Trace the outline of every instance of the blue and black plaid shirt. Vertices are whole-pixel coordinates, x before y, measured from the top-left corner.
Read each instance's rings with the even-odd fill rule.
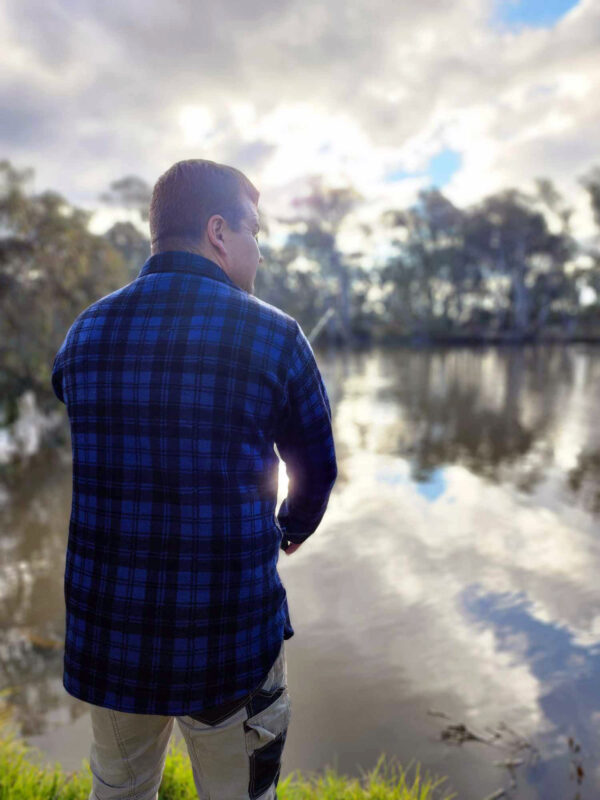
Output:
[[[314,532],[323,517],[337,472],[328,396],[308,340],[294,318],[238,288],[215,262],[189,252],[172,251],[150,256],[134,281],[92,304],[76,318],[54,360],[51,383],[58,398],[66,404],[70,422],[73,459],[73,492],[64,581],[66,624],[63,684],[68,693],[90,703],[128,712],[174,715],[198,713],[245,697],[263,681],[278,654],[282,640],[293,636],[285,589],[276,570],[283,537],[299,543]],[[286,465],[290,489],[277,517],[278,459],[274,442]]]

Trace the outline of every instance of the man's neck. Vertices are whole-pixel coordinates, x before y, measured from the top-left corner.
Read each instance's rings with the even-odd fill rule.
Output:
[[[224,269],[219,259],[218,254],[207,252],[207,249],[201,245],[195,244],[173,239],[174,240],[164,240],[159,247],[151,246],[151,256],[157,255],[164,252],[171,251],[183,251],[192,253],[208,259],[219,266]]]

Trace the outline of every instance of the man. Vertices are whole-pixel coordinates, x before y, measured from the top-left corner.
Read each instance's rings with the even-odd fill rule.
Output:
[[[176,163],[155,184],[150,209],[151,255],[134,281],[90,305],[76,318],[55,358],[51,380],[57,397],[68,406],[73,452],[73,496],[65,570],[66,631],[63,684],[68,693],[90,704],[93,732],[90,762],[94,780],[90,800],[156,800],[174,718],[178,723],[188,746],[198,797],[216,800],[275,798],[290,713],[284,644],[294,633],[277,565],[280,548],[290,555],[318,528],[337,474],[329,400],[308,340],[294,318],[252,296],[257,267],[263,261],[257,242],[259,192],[239,170],[209,161],[191,160]],[[276,518],[278,462],[274,444],[286,464],[290,488]]]

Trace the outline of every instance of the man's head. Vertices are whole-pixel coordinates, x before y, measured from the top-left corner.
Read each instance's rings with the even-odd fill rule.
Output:
[[[152,254],[172,250],[185,250],[202,255],[218,264],[236,285],[250,293],[254,292],[254,280],[259,263],[263,260],[256,240],[259,224],[257,207],[259,192],[242,172],[232,167],[201,159],[191,159],[176,163],[159,178],[154,187],[150,207],[150,227]]]

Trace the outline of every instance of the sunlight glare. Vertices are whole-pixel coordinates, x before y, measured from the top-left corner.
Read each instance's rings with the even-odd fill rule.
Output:
[[[182,129],[186,144],[199,144],[208,137],[213,127],[213,118],[207,107],[196,105],[186,105],[181,108],[179,115],[179,123]]]
[[[279,460],[278,477],[278,490],[277,505],[279,505],[287,495],[288,489],[288,479],[285,462],[281,459]]]

